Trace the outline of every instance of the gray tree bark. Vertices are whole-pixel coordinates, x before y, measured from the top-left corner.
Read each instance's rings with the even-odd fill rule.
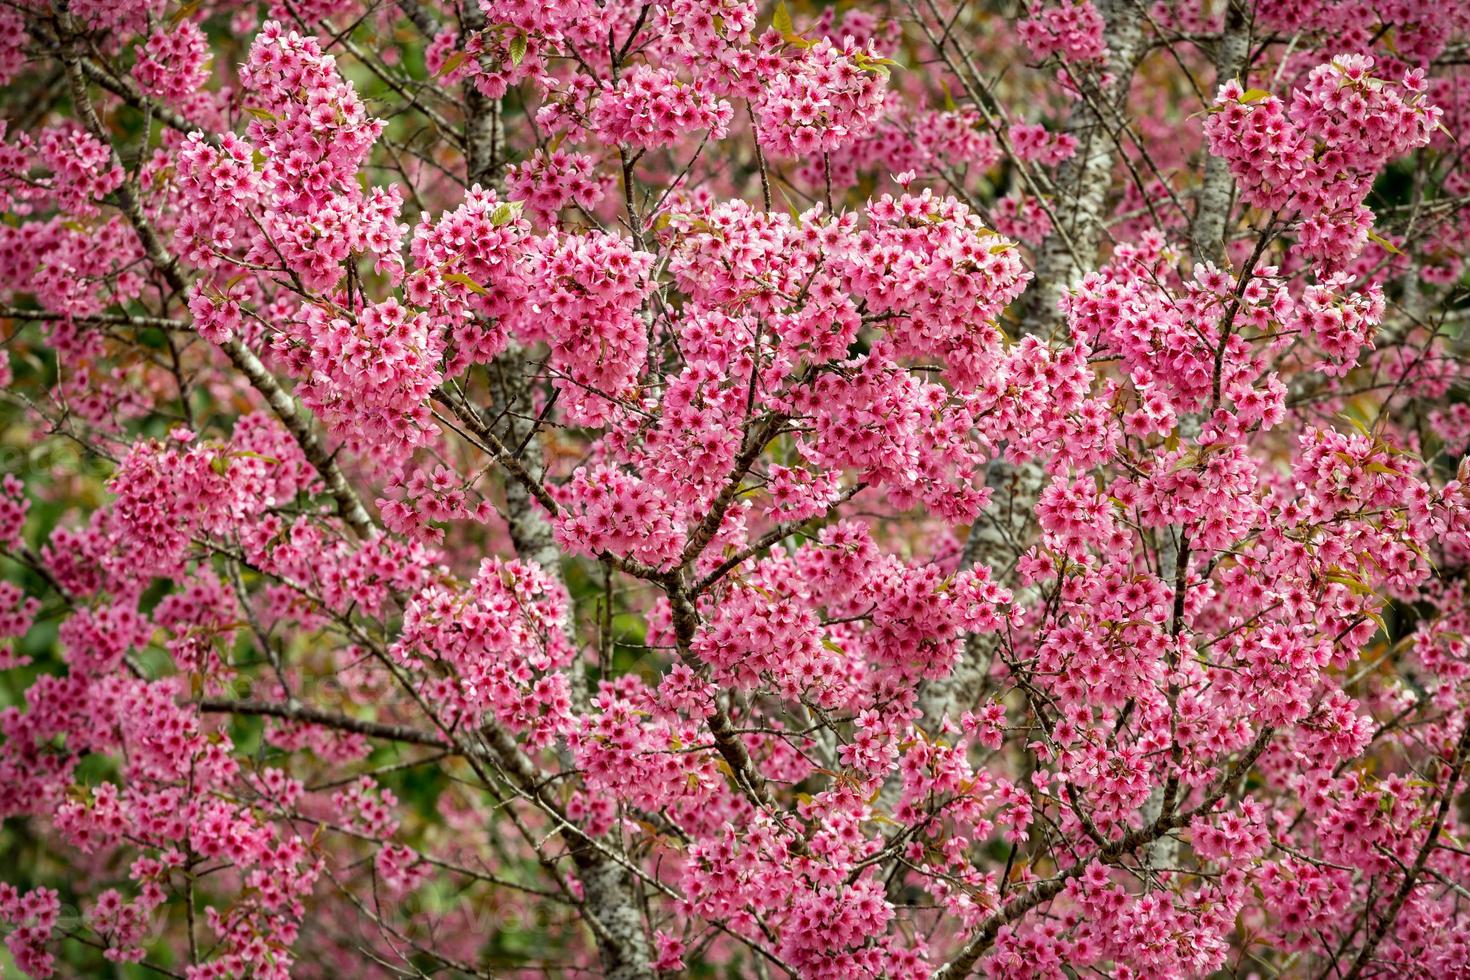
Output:
[[[615,980],[652,980],[654,957],[631,876],[626,868],[589,844],[578,845],[569,838],[584,894],[583,913],[596,938],[606,976]],[[511,348],[497,362],[499,410],[504,412],[503,444],[518,455],[523,468],[539,478],[544,466],[530,397],[533,387],[530,361],[519,348]],[[524,560],[535,562],[559,582],[565,583],[551,526],[521,482],[505,480],[506,518],[515,552]],[[483,97],[470,81],[464,85],[465,112],[466,185],[495,186],[499,181],[498,152],[503,140],[498,106]],[[467,34],[484,28],[484,16],[477,4],[465,4],[463,29]],[[574,663],[568,674],[575,700],[586,701],[586,678],[579,664]],[[572,622],[562,624],[574,646],[578,645]]]
[[[1125,124],[1128,95],[1136,66],[1143,53],[1144,6],[1137,0],[1100,0],[1097,6],[1104,19],[1108,52],[1104,73],[1110,80],[1102,86],[1085,79],[1092,98],[1077,101],[1064,129],[1078,140],[1078,152],[1060,166],[1055,182],[1055,226],[1036,252],[1034,283],[1022,298],[1020,333],[1049,335],[1061,324],[1058,303],[1064,292],[1096,268],[1104,227],[1104,207],[1119,149],[1115,132]],[[1002,585],[1012,586],[1014,561],[1034,538],[1034,511],[1046,479],[1040,467],[1032,463],[1017,467],[997,457],[987,467],[987,484],[993,491],[991,507],[971,527],[963,552],[962,565],[988,564]],[[960,662],[950,675],[925,687],[918,700],[926,718],[936,722],[943,714],[952,717],[974,706],[983,694],[996,638],[970,636]],[[1017,602],[1023,604],[1034,596],[1016,595]]]
[[[1235,195],[1235,184],[1224,159],[1211,155],[1207,159],[1190,235],[1196,258],[1222,266],[1227,258],[1225,234]],[[1215,52],[1216,88],[1225,81],[1239,76],[1245,68],[1250,42],[1245,6],[1241,0],[1231,0]],[[1180,528],[1170,526],[1159,546],[1160,577],[1166,582],[1175,582],[1178,571]],[[1151,867],[1168,867],[1174,865],[1178,851],[1178,840],[1165,835],[1150,843],[1142,852],[1144,865]],[[1164,787],[1155,786],[1139,812],[1146,826],[1161,818],[1164,802]],[[1179,421],[1179,432],[1182,439],[1191,440],[1198,436],[1202,422],[1198,415],[1189,415]]]

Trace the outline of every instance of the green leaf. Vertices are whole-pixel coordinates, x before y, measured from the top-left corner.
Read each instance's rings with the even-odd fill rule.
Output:
[[[881,75],[886,78],[889,76],[889,66],[898,66],[897,62],[887,58],[871,58],[860,52],[853,57],[854,64],[861,70]]]
[[[1359,433],[1365,436],[1369,436],[1371,434],[1364,422],[1355,416],[1342,411],[1336,416],[1350,423]]]
[[[774,188],[786,206],[788,212],[795,226],[799,229],[803,227],[800,212],[780,184],[774,184]]]
[[[523,202],[517,201],[500,203],[491,214],[492,226],[501,227],[519,218],[523,209]]]
[[[1389,635],[1389,629],[1385,621],[1382,616],[1375,612],[1370,610],[1363,610],[1362,614],[1367,618],[1376,624],[1386,637]]]
[[[509,40],[509,52],[512,64],[515,66],[519,66],[524,58],[527,51],[528,38],[524,33],[519,33]]]
[[[447,282],[455,283],[464,286],[479,295],[487,295],[487,290],[473,279],[469,276],[463,273],[450,273],[444,275],[443,279]]]
[[[1270,92],[1261,89],[1251,88],[1242,93],[1237,101],[1243,104],[1250,104],[1262,101],[1272,97]]]
[[[466,51],[459,50],[451,54],[445,61],[434,77],[438,78],[444,77],[457,69],[465,62],[467,55]]]
[[[244,111],[259,120],[266,121],[279,121],[280,117],[265,108],[247,105],[243,107]]]
[[[1400,249],[1391,242],[1371,230],[1366,233],[1368,238],[1392,254],[1399,255],[1405,254]]]
[[[780,0],[774,12],[772,26],[776,31],[784,36],[795,33],[794,25],[788,8],[784,0]]]
[[[236,458],[252,458],[259,459],[271,465],[281,465],[281,460],[254,451],[246,450],[234,451],[231,455]]]
[[[1346,586],[1352,592],[1359,595],[1368,595],[1374,592],[1373,588],[1354,575],[1340,569],[1336,569],[1332,572],[1323,576],[1325,580]]]
[[[202,0],[189,0],[189,2],[183,4],[170,18],[170,22],[175,25],[180,23],[194,14],[200,7]]]

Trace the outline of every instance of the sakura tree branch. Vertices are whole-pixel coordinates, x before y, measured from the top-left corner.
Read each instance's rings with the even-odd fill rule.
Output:
[[[1056,179],[1056,189],[1071,206],[1059,215],[1061,222],[1041,246],[1035,261],[1036,280],[1026,297],[1024,321],[1039,333],[1054,323],[1058,316],[1057,303],[1063,291],[1095,265],[1103,208],[1119,146],[1097,138],[1109,124],[1099,109],[1122,113],[1142,46],[1142,16],[1136,0],[1103,0],[1096,5],[1106,24],[1104,34],[1108,51],[1106,72],[1113,80],[1101,93],[1101,107],[1078,102],[1064,127],[1078,139],[1077,153],[1062,164]]]
[[[63,321],[104,326],[124,326],[142,329],[152,328],[166,331],[190,334],[194,332],[184,321],[172,318],[141,315],[100,313],[84,315],[72,315],[37,309],[30,309],[8,306],[0,306],[0,319],[45,322],[56,322]]]
[[[731,571],[752,557],[766,550],[787,537],[815,524],[821,518],[809,518],[804,520],[784,522],[762,534],[757,540],[723,561],[695,584],[690,590],[691,597],[697,597],[710,588]],[[867,483],[859,482],[843,492],[822,517],[831,518],[841,506],[866,488]]]
[[[285,703],[249,699],[203,698],[195,703],[201,712],[209,713],[267,717],[325,727],[344,732],[390,741],[421,745],[453,751],[456,747],[430,733],[407,726],[358,719],[295,702]]]
[[[1006,903],[984,921],[956,955],[935,973],[933,980],[957,980],[969,976],[977,961],[991,946],[1002,927],[1018,920],[1036,907],[1060,894],[1070,880],[1079,877],[1094,863],[1108,864],[1180,827],[1186,826],[1198,815],[1209,812],[1250,769],[1270,742],[1274,729],[1264,728],[1213,793],[1197,806],[1185,812],[1159,816],[1154,822],[1131,832],[1093,853],[1090,857]]]
[[[220,347],[264,398],[287,430],[298,443],[307,459],[323,478],[328,492],[337,503],[339,514],[360,537],[367,538],[375,532],[372,521],[332,455],[325,449],[314,429],[276,379],[238,337],[232,337]],[[175,295],[185,293],[188,283],[178,268],[177,259],[166,252],[145,214],[132,185],[125,180],[115,191],[119,207],[131,224],[147,257]],[[108,148],[114,165],[121,168],[121,162],[114,144],[98,118],[77,58],[70,47],[64,58],[73,98],[85,126],[91,134]]]
[[[1470,718],[1466,718],[1448,769],[1434,818],[1412,866],[1408,869],[1399,888],[1395,893],[1388,907],[1372,929],[1343,980],[1358,980],[1371,961],[1377,948],[1392,928],[1425,868],[1443,829],[1460,780],[1470,756]]]
[[[707,514],[689,534],[679,560],[680,566],[685,566],[696,558],[715,536],[731,504],[737,495],[744,477],[766,446],[787,420],[783,415],[772,415],[763,422],[753,426],[746,438],[745,445],[733,464],[720,492],[711,503]]]
[[[559,513],[560,507],[541,482],[529,473],[524,465],[489,428],[486,424],[444,390],[440,389],[431,396],[448,408],[456,418],[473,436],[478,448],[487,455],[513,479],[521,484],[533,498],[553,516]],[[442,421],[446,421],[443,416],[435,414]]]
[[[1191,240],[1196,256],[1219,265],[1225,257],[1225,232],[1234,194],[1235,182],[1224,157],[1209,154],[1206,159],[1202,183],[1198,197],[1196,214],[1190,230]],[[1228,0],[1224,25],[1217,42],[1215,61],[1217,86],[1227,80],[1236,77],[1244,70],[1249,49],[1249,26],[1246,20],[1245,0]]]
[[[87,79],[112,93],[140,112],[147,112],[164,124],[186,135],[203,128],[189,120],[170,107],[149,99],[128,75],[122,74],[67,46],[43,22],[32,18],[28,23],[29,30],[44,43],[48,52],[67,65],[68,59],[75,60],[77,68]]]
[[[336,502],[339,514],[360,538],[367,539],[376,534],[376,528],[356,492],[348,482],[336,461],[291,395],[287,393],[259,359],[237,336],[232,336],[220,346],[232,362],[262,395],[283,425],[299,445],[307,460],[322,477],[328,494]]]

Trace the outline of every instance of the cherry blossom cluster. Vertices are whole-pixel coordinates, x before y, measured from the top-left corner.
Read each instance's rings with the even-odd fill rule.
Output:
[[[610,178],[597,173],[595,161],[590,155],[559,150],[548,154],[538,150],[526,160],[507,169],[506,180],[507,191],[511,199],[521,201],[542,224],[551,225],[562,208],[574,207],[584,212],[594,212],[607,192]]]
[[[59,917],[59,901],[55,890],[41,888],[19,894],[9,883],[0,883],[0,918],[7,926],[6,947],[18,967],[33,976],[49,976],[54,968],[55,958],[46,948]]]
[[[291,333],[277,338],[276,351],[305,381],[299,390],[304,402],[336,433],[356,445],[371,449],[371,454],[388,464],[433,440],[428,397],[442,379],[439,367],[444,340],[431,317],[391,300],[361,309],[354,318],[334,316],[315,305],[302,306]]]
[[[1031,17],[1016,23],[1017,35],[1036,59],[1045,59],[1055,54],[1065,62],[1074,63],[1100,62],[1106,56],[1107,50],[1104,34],[1104,22],[1095,5],[1089,0],[1063,0],[1059,5],[1042,7]]]
[[[561,626],[567,614],[565,597],[540,568],[516,562],[506,564],[486,559],[464,596],[433,585],[417,595],[407,609],[403,631],[393,655],[413,664],[429,657],[450,669],[453,682],[438,689],[438,697],[450,699],[445,706],[453,716],[475,719],[490,712],[513,731],[530,731],[534,742],[566,728],[570,721],[570,701],[566,675],[556,672],[575,657]]]
[[[525,33],[506,24],[501,30],[479,32],[463,40],[455,30],[441,31],[424,50],[425,64],[438,82],[447,86],[471,79],[477,91],[489,98],[502,98],[510,87],[530,79],[544,78],[545,58],[548,54],[543,36],[538,33]],[[527,16],[518,11],[512,23],[527,23]]]
[[[6,175],[0,179],[7,207],[26,212],[35,206],[52,207],[66,213],[89,217],[97,214],[96,203],[116,188],[123,178],[122,169],[114,160],[108,147],[76,124],[65,124],[43,130],[34,138],[28,133],[17,134],[13,144],[0,144]],[[5,129],[0,128],[0,138],[6,135]]]
[[[115,530],[135,549],[143,565],[161,571],[176,570],[194,535],[221,527],[248,514],[258,514],[293,499],[300,490],[310,488],[318,476],[304,464],[300,447],[282,432],[275,421],[262,416],[243,417],[229,443],[201,442],[193,431],[181,428],[170,432],[168,442],[138,442],[120,465],[115,480],[118,497]]]
[[[779,72],[763,87],[756,108],[760,126],[760,142],[774,155],[789,157],[802,157],[837,150],[866,135],[874,125],[884,104],[888,72],[883,58],[869,45],[862,45],[849,36],[839,44],[826,37],[810,45],[799,45],[787,58]]]
[[[173,104],[187,105],[189,97],[207,81],[209,70],[208,40],[195,22],[185,20],[166,33],[158,29],[150,35],[133,68],[133,75],[147,95]]]
[[[1353,259],[1366,244],[1373,216],[1363,203],[1373,177],[1386,162],[1430,141],[1440,120],[1441,110],[1422,102],[1426,84],[1421,70],[1408,71],[1397,86],[1373,76],[1374,58],[1363,55],[1341,55],[1311,71],[1304,86],[1295,89],[1289,106],[1277,97],[1232,80],[1222,85],[1206,127],[1211,151],[1227,159],[1250,205],[1300,219],[1299,245],[1304,255],[1331,266]]]
[[[43,10],[26,0],[0,22],[0,699],[0,929],[15,965],[34,977],[152,970],[195,980],[285,976],[576,972],[635,980],[686,972],[828,978],[1331,976],[1459,976],[1470,963],[1470,822],[1470,427],[1460,274],[1470,235],[1465,13],[1424,0],[1144,5],[1125,0],[1049,0],[1012,11],[883,1],[844,11],[803,0],[306,3],[164,5],[147,0]]]
[[[216,143],[190,133],[175,165],[190,177],[181,184],[187,196],[175,234],[184,250],[200,263],[229,273],[235,262],[281,268],[311,290],[326,291],[344,276],[342,261],[355,252],[376,255],[380,271],[402,268],[399,247],[405,228],[398,223],[398,191],[376,188],[366,194],[354,175],[381,132],[382,122],[370,119],[351,84],[342,79],[331,56],[323,55],[319,44],[268,21],[253,45],[242,79],[254,101],[245,107],[250,120],[244,140],[227,135]]]
[[[705,131],[715,140],[724,138],[734,108],[713,95],[680,81],[673,71],[639,66],[623,75],[611,89],[600,94],[590,112],[588,121],[591,131],[599,140],[637,147],[664,146],[694,132]]]

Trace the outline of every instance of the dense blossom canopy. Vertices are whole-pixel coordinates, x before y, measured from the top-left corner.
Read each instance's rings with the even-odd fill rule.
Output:
[[[1453,0],[786,0],[263,0],[11,0],[0,8],[0,934],[0,972],[222,978],[556,975],[935,978],[1470,977],[1470,431],[1466,345],[1470,303],[1470,4]]]

